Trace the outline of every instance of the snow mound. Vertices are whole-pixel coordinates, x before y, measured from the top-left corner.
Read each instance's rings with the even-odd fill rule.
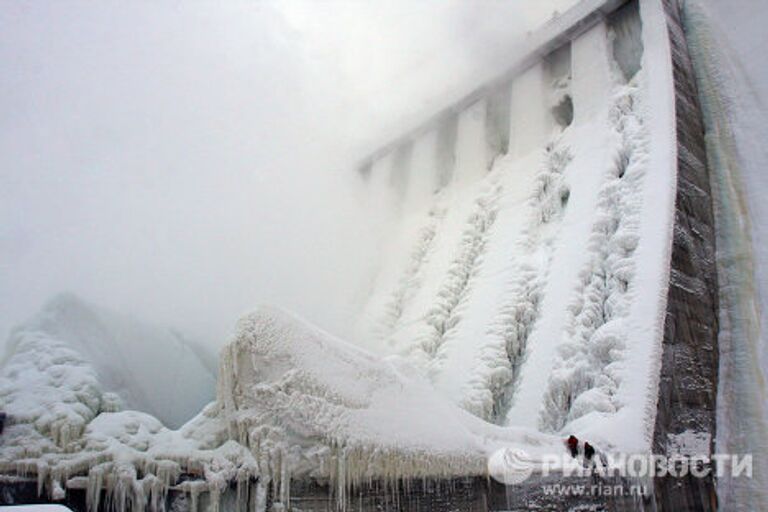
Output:
[[[495,427],[473,416],[437,393],[429,382],[399,358],[380,359],[326,333],[281,310],[262,308],[240,320],[236,337],[222,352],[218,398],[221,416],[229,423],[230,435],[252,451],[258,459],[262,476],[267,476],[285,498],[289,476],[303,473],[315,478],[328,479],[341,501],[348,487],[375,479],[395,481],[401,478],[464,476],[485,474],[488,455],[501,446],[524,446],[533,453],[555,453],[562,450],[559,439],[519,429]]]
[[[103,411],[110,411],[119,408],[120,402],[116,395],[105,392],[98,379],[95,369],[75,351],[66,344],[44,334],[43,332],[17,332],[14,341],[14,355],[0,372],[0,404],[12,424],[18,424],[21,428],[8,430],[5,436],[5,444],[15,446],[14,458],[38,456],[45,452],[67,447],[71,441],[81,436],[87,424]]]
[[[102,390],[93,368],[64,343],[30,333],[16,344],[15,355],[3,370],[3,397],[12,418],[0,447],[0,473],[19,476],[36,475],[39,493],[61,500],[69,489],[85,489],[88,511],[108,503],[117,510],[160,510],[172,489],[190,495],[192,510],[197,510],[201,498],[216,511],[224,494],[235,484],[238,503],[263,507],[269,485],[275,502],[289,503],[291,478],[307,478],[328,484],[340,510],[347,505],[354,489],[377,480],[395,488],[406,479],[486,475],[488,457],[500,448],[524,449],[535,462],[564,449],[560,439],[521,428],[503,428],[482,421],[440,395],[422,375],[399,358],[382,359],[337,339],[285,312],[263,307],[240,320],[234,340],[222,351],[217,400],[178,430],[167,429],[157,418],[139,411],[107,412],[116,406],[115,396]],[[14,387],[9,383],[27,370],[29,388]]]
[[[252,483],[256,467],[250,452],[228,439],[225,425],[216,418],[214,405],[198,412],[213,396],[213,377],[178,335],[142,325],[91,306],[68,294],[52,299],[35,318],[12,332],[5,363],[0,371],[0,408],[8,417],[0,448],[0,474],[37,477],[39,494],[58,500],[66,496],[66,489],[86,489],[88,510],[98,510],[102,499],[107,499],[114,509],[158,510],[172,488],[188,492],[196,503],[197,493],[208,492],[213,503],[230,482]],[[168,430],[163,423],[179,422],[198,414],[179,431]],[[144,412],[119,410],[127,406],[164,413],[156,417]],[[189,475],[185,482],[177,483],[181,474]]]
[[[144,324],[93,306],[70,294],[62,294],[50,300],[34,318],[13,331],[7,345],[6,366],[0,374],[0,381],[7,394],[27,396],[24,407],[30,410],[57,402],[69,403],[67,395],[76,395],[93,410],[94,393],[90,391],[83,395],[84,380],[90,379],[89,387],[118,395],[124,407],[151,413],[168,426],[177,427],[193,416],[214,397],[215,378],[193,344],[174,331]],[[38,386],[43,381],[50,382],[51,393],[41,393],[32,389],[21,389],[21,383],[32,381]],[[11,367],[15,374],[23,373],[26,377],[22,380],[8,375]],[[38,362],[34,354],[42,354]],[[7,399],[0,402],[6,408]],[[114,403],[114,395],[108,398]]]
[[[238,499],[246,494],[257,495],[257,489],[245,491],[246,487],[256,487],[256,463],[249,451],[226,437],[226,426],[216,418],[215,407],[210,406],[180,431],[166,429],[155,417],[137,411],[103,412],[90,421],[80,436],[73,440],[68,449],[53,449],[49,452],[20,451],[17,446],[27,432],[22,425],[10,425],[8,435],[0,451],[0,472],[22,476],[33,475],[37,477],[38,493],[54,500],[62,500],[69,489],[86,490],[86,506],[89,511],[100,510],[100,504],[121,512],[128,510],[162,510],[169,490],[182,491],[191,497],[192,510],[197,510],[198,496],[205,492],[215,511],[222,495],[232,483],[236,483]]]
[[[457,408],[435,398],[433,387],[396,359],[382,360],[320,330],[281,310],[264,307],[240,320],[236,339],[223,351],[218,401],[224,407],[227,417],[261,426],[272,424],[278,417],[282,426],[296,437],[334,444],[362,445],[383,441],[382,447],[443,452],[453,451],[466,445],[468,431],[456,417]]]

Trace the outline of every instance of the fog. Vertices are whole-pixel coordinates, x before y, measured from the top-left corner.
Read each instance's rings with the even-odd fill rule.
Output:
[[[0,14],[0,340],[58,291],[71,291],[96,304],[175,328],[212,343],[221,343],[239,315],[260,302],[279,304],[341,335],[348,333],[349,318],[375,257],[375,236],[366,223],[369,213],[353,168],[356,158],[498,72],[511,62],[525,32],[574,1],[432,1],[412,2],[46,2],[4,2]]]

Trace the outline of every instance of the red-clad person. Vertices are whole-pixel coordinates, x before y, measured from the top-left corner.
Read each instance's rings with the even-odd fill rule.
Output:
[[[579,441],[574,435],[570,435],[566,442],[569,451],[572,457],[576,458],[578,454],[578,447]]]

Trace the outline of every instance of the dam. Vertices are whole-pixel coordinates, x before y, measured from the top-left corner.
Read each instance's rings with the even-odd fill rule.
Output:
[[[593,479],[534,475],[522,483],[506,485],[489,478],[488,455],[507,446],[517,446],[534,459],[566,451],[561,441],[573,433],[605,452],[697,458],[707,465],[714,451],[718,378],[718,286],[713,205],[701,109],[679,3],[675,0],[583,0],[531,33],[509,69],[361,159],[354,170],[381,222],[381,257],[360,310],[355,340],[340,340],[280,310],[260,310],[243,318],[220,360],[216,400],[178,430],[169,430],[149,414],[109,409],[107,396],[75,392],[77,428],[9,412],[9,432],[0,448],[1,501],[7,503],[33,502],[41,496],[83,510],[525,510],[534,504],[544,510],[717,510],[715,477],[665,476],[638,481],[617,477],[602,481],[628,491],[622,496],[550,496],[542,490],[545,483],[589,484]],[[646,491],[639,497],[628,490],[639,483]]]

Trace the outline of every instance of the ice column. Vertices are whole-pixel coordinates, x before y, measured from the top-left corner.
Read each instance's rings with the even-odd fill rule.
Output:
[[[611,60],[608,45],[607,26],[603,23],[599,23],[573,41],[571,53],[572,63],[572,77],[571,90],[575,113],[575,122],[581,124],[590,121],[601,109],[605,110],[606,103],[611,94],[612,85],[611,72]]]
[[[627,83],[641,68],[644,48],[642,33],[643,29],[639,9],[639,2],[629,2],[610,16],[609,20],[612,33],[612,53],[618,67]]]
[[[545,79],[544,66],[540,63],[530,68],[518,77],[513,84],[511,96],[511,108],[510,151],[516,156],[522,156],[544,145],[547,135],[548,115],[545,98],[545,93],[548,89]]]
[[[456,181],[464,183],[474,181],[482,177],[488,170],[490,162],[489,157],[490,153],[486,139],[486,100],[480,100],[469,107],[459,115],[456,157],[457,161],[455,177]]]
[[[392,186],[392,173],[394,166],[394,155],[391,151],[373,162],[370,172],[370,177],[368,181],[370,202],[370,206],[373,216],[374,225],[383,227],[389,224],[394,218],[396,214],[398,202],[396,189]]]
[[[394,190],[398,202],[404,198],[407,189],[409,185],[411,170],[411,160],[413,148],[413,143],[407,140],[395,149],[392,159],[392,167],[390,171],[390,185]]]
[[[510,118],[511,84],[506,84],[490,95],[487,100],[486,111],[486,134],[488,147],[490,152],[489,156],[489,160],[492,164],[494,158],[507,153],[509,149],[510,137]]]
[[[563,130],[572,124],[574,116],[574,108],[571,90],[572,72],[572,60],[571,43],[565,43],[550,53],[545,59],[545,77],[547,89],[549,111],[550,115],[547,119],[550,127],[555,129],[555,133],[559,130]]]
[[[409,182],[406,197],[406,208],[412,210],[421,208],[428,204],[438,185],[438,173],[436,157],[437,132],[433,130],[421,136],[413,143],[413,148],[411,159]]]
[[[458,118],[456,114],[451,113],[441,120],[438,127],[436,150],[436,161],[438,176],[438,189],[445,187],[452,181],[456,165],[456,148],[458,125]]]

